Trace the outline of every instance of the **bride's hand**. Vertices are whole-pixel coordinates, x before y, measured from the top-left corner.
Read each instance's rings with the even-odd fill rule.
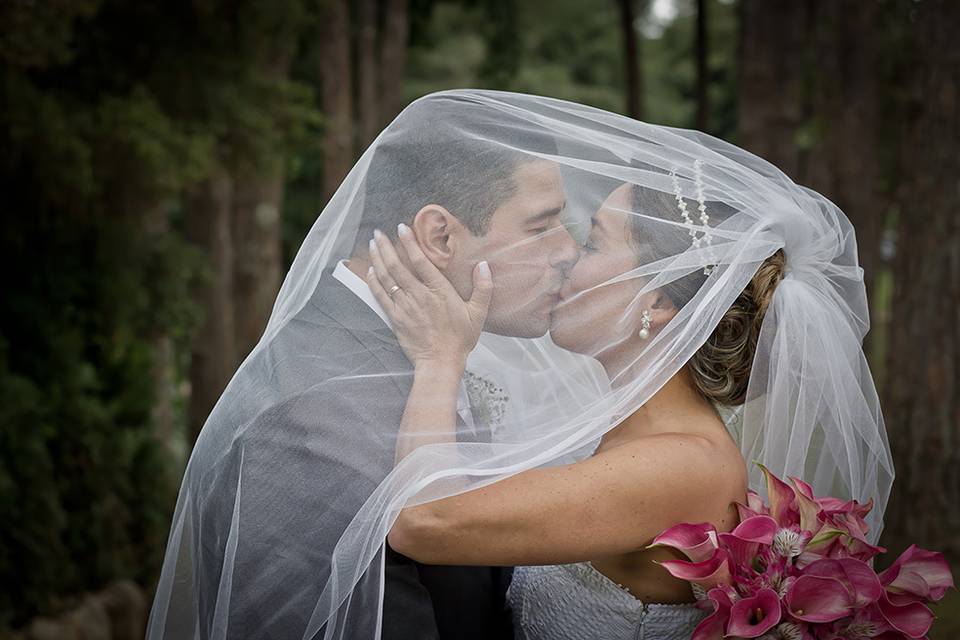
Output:
[[[485,261],[478,264],[473,271],[473,292],[470,300],[464,301],[448,280],[423,253],[410,229],[402,224],[399,228],[399,250],[404,252],[413,268],[413,273],[401,261],[393,244],[383,233],[376,231],[370,244],[371,268],[368,272],[366,280],[374,295],[391,319],[395,333],[405,353],[415,367],[423,365],[446,366],[462,369],[469,353],[475,346],[485,321],[492,294],[492,282],[489,267]]]

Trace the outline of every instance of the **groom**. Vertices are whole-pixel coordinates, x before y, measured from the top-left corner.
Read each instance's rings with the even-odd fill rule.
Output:
[[[577,247],[559,219],[565,203],[557,164],[476,139],[486,126],[502,130],[506,116],[487,114],[460,95],[438,94],[423,98],[406,109],[377,142],[362,191],[362,215],[352,255],[324,272],[309,302],[285,328],[284,348],[264,350],[275,376],[287,376],[301,389],[256,421],[245,433],[241,462],[243,477],[238,539],[227,622],[229,636],[285,638],[305,628],[331,568],[328,561],[297,541],[296,531],[308,531],[318,547],[331,548],[370,493],[391,469],[398,428],[412,381],[412,367],[390,329],[390,322],[363,279],[369,267],[368,242],[376,228],[395,239],[398,222],[410,226],[425,254],[466,300],[471,296],[472,272],[478,261],[488,260],[493,276],[494,291],[484,330],[508,336],[535,338],[546,334],[563,273],[578,259]],[[504,596],[510,579],[510,567],[424,566],[386,547],[382,640],[510,640],[514,636]],[[489,426],[476,422],[461,384],[457,432],[474,441],[489,441]],[[298,361],[322,370],[324,381],[295,380]],[[207,540],[225,539],[222,518],[210,518]],[[552,140],[533,137],[517,145],[549,153]],[[368,626],[375,603],[355,603],[352,609],[369,618],[356,623]],[[365,578],[375,579],[375,562]],[[214,563],[222,546],[210,553]]]

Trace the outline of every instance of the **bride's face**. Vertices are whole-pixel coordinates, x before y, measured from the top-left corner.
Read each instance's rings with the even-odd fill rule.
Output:
[[[591,228],[588,238],[581,248],[581,258],[568,273],[560,291],[560,300],[553,312],[550,333],[554,342],[563,348],[602,359],[605,353],[635,338],[640,319],[629,317],[628,310],[636,307],[636,299],[643,285],[643,279],[635,277],[616,282],[610,282],[640,266],[636,249],[632,242],[629,218],[631,207],[629,185],[623,185],[611,193],[591,220]]]

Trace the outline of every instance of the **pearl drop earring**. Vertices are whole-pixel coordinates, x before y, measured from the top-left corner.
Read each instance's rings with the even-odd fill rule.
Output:
[[[649,331],[651,323],[652,318],[648,310],[644,310],[641,315],[641,328],[638,333],[639,337],[642,339],[647,339],[649,336]]]

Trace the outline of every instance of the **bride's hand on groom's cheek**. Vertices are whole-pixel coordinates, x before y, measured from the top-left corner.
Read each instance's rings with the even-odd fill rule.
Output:
[[[371,267],[366,279],[374,295],[390,318],[396,335],[407,356],[415,366],[450,366],[462,368],[470,351],[474,348],[484,324],[492,295],[492,281],[489,267],[484,260],[473,269],[473,292],[469,301],[464,301],[453,286],[420,249],[413,232],[404,224],[397,228],[399,239],[397,246],[384,234],[376,230],[370,244]],[[412,268],[408,268],[401,258],[401,253]]]

